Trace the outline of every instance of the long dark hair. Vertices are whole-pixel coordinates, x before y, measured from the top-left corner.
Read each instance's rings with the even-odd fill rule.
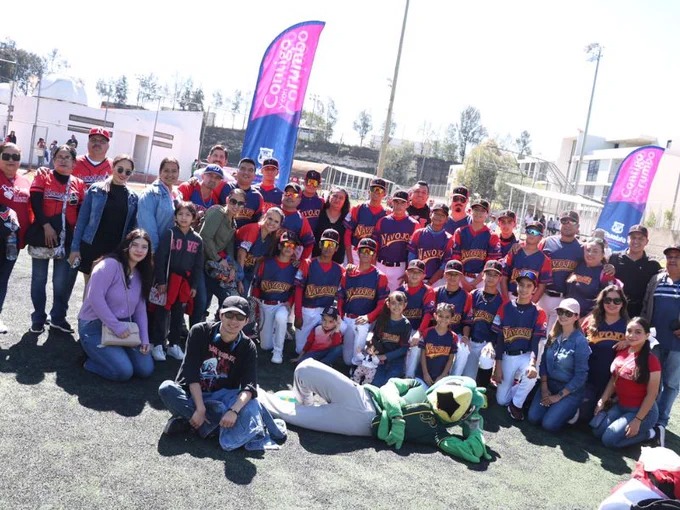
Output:
[[[389,301],[392,299],[400,303],[407,303],[407,297],[405,293],[401,291],[392,291],[386,299],[385,304],[376,320],[374,328],[374,334],[373,338],[380,342],[380,337],[385,328],[386,327],[391,316],[391,312],[388,306]],[[376,344],[376,346],[380,344]]]
[[[598,332],[605,319],[604,298],[611,292],[616,292],[622,300],[620,316],[627,323],[629,319],[627,311],[628,300],[625,294],[621,288],[614,284],[610,284],[600,291],[596,299],[596,303],[592,313],[592,319],[590,322],[588,329],[588,334],[592,335]]]
[[[121,263],[124,272],[126,283],[129,287],[129,283],[131,276],[131,271],[129,265],[129,248],[133,241],[140,238],[146,241],[149,247],[146,257],[135,266],[139,272],[142,283],[142,296],[146,299],[150,292],[152,286],[154,273],[152,246],[151,240],[147,232],[139,228],[131,231],[112,253],[108,254],[103,258],[112,258]]]
[[[649,339],[646,340],[635,359],[636,367],[636,382],[643,384],[647,384],[650,376],[649,365],[649,357],[651,352]],[[628,326],[634,323],[636,323],[642,327],[646,334],[650,334],[650,323],[645,319],[641,317],[635,317],[628,322]]]
[[[345,200],[341,210],[340,218],[343,219],[346,217],[349,212],[351,207],[350,198],[346,190],[336,186],[333,186],[330,190],[329,194],[322,207],[321,212],[324,213],[330,206],[331,199],[331,195],[337,192],[342,192],[345,196]]]

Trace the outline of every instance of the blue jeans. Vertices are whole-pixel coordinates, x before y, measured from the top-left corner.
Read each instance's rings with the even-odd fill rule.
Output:
[[[7,292],[9,278],[16,262],[16,260],[11,261],[6,259],[4,253],[0,252],[0,312],[1,314]]]
[[[71,268],[66,258],[52,259],[53,263],[52,285],[53,291],[53,303],[50,316],[52,322],[65,322],[69,302],[78,271]],[[45,309],[46,305],[46,292],[50,259],[38,259],[32,258],[32,266],[31,287],[30,292],[34,310],[31,316],[32,324],[45,324],[47,317]]]
[[[194,298],[194,305],[193,312],[190,318],[190,326],[192,326],[203,321],[207,306],[207,300],[206,277],[205,273],[202,269],[197,276],[196,296]]]
[[[557,402],[548,407],[542,406],[540,402],[542,398],[540,388],[535,394],[528,413],[528,419],[532,424],[540,425],[546,430],[552,432],[556,432],[563,428],[574,415],[581,404],[583,393],[579,392],[571,393]],[[548,386],[551,394],[556,394],[564,387],[564,383],[550,383],[550,380]]]
[[[658,408],[656,402],[640,425],[638,434],[630,438],[626,438],[626,427],[634,418],[640,407],[634,408],[628,408],[615,404],[612,408],[607,411],[600,411],[607,414],[600,424],[592,430],[596,437],[601,439],[604,446],[612,448],[620,448],[639,443],[645,440],[649,437],[649,431],[657,422],[659,415]]]
[[[331,367],[342,354],[343,345],[338,345],[338,346],[332,347],[319,351],[315,351],[306,353],[300,360],[301,361],[310,358],[314,359]]]
[[[115,381],[127,381],[135,375],[141,378],[147,378],[153,373],[154,363],[150,354],[141,354],[138,348],[111,346],[100,348],[102,325],[100,320],[85,321],[80,319],[78,326],[81,345],[88,357],[84,365],[85,369],[107,379]]]
[[[204,310],[208,309],[210,307],[213,296],[217,297],[218,303],[218,310],[222,303],[227,296],[228,298],[230,292],[229,289],[222,287],[218,281],[214,278],[209,277],[208,275],[204,275],[204,279],[206,288],[206,296]]]
[[[659,412],[658,424],[666,427],[668,424],[672,407],[675,400],[679,392],[680,380],[680,351],[671,351],[657,346],[653,352],[658,357],[662,367],[660,392],[657,401]]]
[[[397,377],[403,377],[405,370],[405,357],[399,357],[399,358],[386,362],[378,366],[372,384],[379,387],[385,384],[390,378]]]

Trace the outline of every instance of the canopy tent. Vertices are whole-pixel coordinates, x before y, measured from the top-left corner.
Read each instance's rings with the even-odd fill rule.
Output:
[[[605,205],[600,202],[577,195],[566,194],[548,190],[539,189],[512,183],[505,183],[509,186],[527,194],[540,196],[541,197],[579,205],[592,207],[600,209]]]

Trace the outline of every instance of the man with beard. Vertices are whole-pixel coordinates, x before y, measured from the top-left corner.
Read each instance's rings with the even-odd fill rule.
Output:
[[[467,213],[467,207],[469,196],[469,192],[466,186],[460,186],[453,189],[450,210],[450,215],[445,224],[444,229],[452,236],[458,228],[471,224],[471,218]]]
[[[79,178],[85,182],[86,188],[94,183],[105,180],[112,172],[111,164],[109,160],[106,156],[108,150],[111,135],[108,130],[101,128],[92,128],[89,133],[87,149],[87,154],[78,156],[74,165],[72,175]]]

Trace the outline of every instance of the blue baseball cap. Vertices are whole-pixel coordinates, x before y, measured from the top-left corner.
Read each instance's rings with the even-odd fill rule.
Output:
[[[222,168],[218,165],[214,164],[210,164],[204,169],[203,170],[203,174],[210,173],[212,173],[220,176],[220,178],[224,178],[224,174]]]

